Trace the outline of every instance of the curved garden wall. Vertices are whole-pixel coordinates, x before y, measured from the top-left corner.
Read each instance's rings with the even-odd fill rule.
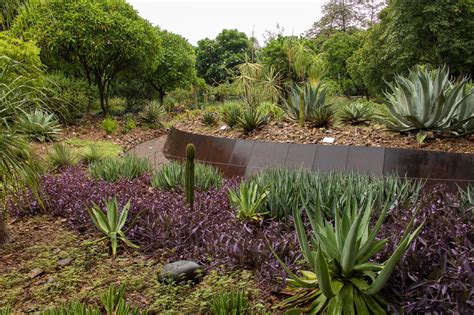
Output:
[[[325,172],[334,171],[351,171],[368,173],[378,175],[397,173],[401,176],[405,175],[410,178],[426,178],[430,184],[440,182],[455,185],[466,186],[469,182],[474,183],[474,154],[467,154],[392,148],[331,145],[307,144],[250,141],[241,139],[223,138],[191,133],[172,128],[169,133],[163,149],[164,155],[169,159],[184,159],[185,148],[188,143],[192,143],[196,146],[197,160],[214,165],[220,169],[227,177],[248,175],[261,169],[276,166],[281,166],[292,169],[302,168]]]

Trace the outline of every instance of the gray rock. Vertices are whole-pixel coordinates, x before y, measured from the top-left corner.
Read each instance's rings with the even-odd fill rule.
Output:
[[[40,268],[34,268],[33,271],[32,269],[28,275],[29,278],[32,279],[37,277],[43,274],[44,274],[44,270],[43,270]]]
[[[202,267],[198,264],[192,261],[181,260],[175,262],[164,265],[159,275],[159,281],[164,282],[178,282],[189,281],[198,282],[203,275],[203,271]]]
[[[61,266],[65,266],[70,264],[72,260],[73,259],[69,257],[67,258],[61,259],[57,261],[57,265]]]

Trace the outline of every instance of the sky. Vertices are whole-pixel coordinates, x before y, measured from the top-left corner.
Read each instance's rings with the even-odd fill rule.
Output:
[[[252,0],[210,0],[204,1],[194,0],[127,0],[139,13],[143,17],[154,25],[158,25],[163,29],[182,35],[194,46],[200,39],[213,38],[224,29],[237,29],[244,32],[250,37],[253,33],[261,45],[264,43],[264,35],[266,30],[276,30],[277,22],[283,27],[285,35],[299,35],[310,28],[315,21],[321,16],[321,7],[326,0]]]

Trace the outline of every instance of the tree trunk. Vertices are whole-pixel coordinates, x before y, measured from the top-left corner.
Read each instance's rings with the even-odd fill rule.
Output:
[[[0,245],[2,245],[10,241],[11,237],[8,229],[1,214],[0,215]]]
[[[164,92],[166,91],[164,91],[160,89],[159,91],[158,89],[159,97],[160,104],[163,104],[164,98],[166,93]]]

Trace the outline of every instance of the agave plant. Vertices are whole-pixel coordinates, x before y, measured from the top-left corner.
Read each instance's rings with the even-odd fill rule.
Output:
[[[268,214],[260,212],[260,211],[270,191],[261,188],[258,184],[253,182],[252,183],[242,182],[237,193],[235,190],[229,190],[229,198],[232,204],[237,208],[237,212],[236,217],[242,220],[252,220],[259,221],[263,215]]]
[[[240,117],[241,117],[242,109],[239,103],[225,103],[221,108],[220,113],[221,111],[221,116],[224,123],[228,125],[231,129],[232,128],[237,125]]]
[[[249,133],[253,131],[263,125],[267,123],[268,119],[268,117],[259,111],[253,108],[250,108],[250,107],[245,110],[242,113],[238,120],[238,126],[243,129],[245,133]]]
[[[383,121],[389,129],[402,132],[411,131],[450,131],[456,134],[472,133],[474,129],[474,101],[473,90],[467,91],[467,78],[462,79],[459,83],[449,82],[449,70],[445,67],[432,70],[425,68],[419,67],[409,73],[408,77],[397,75],[394,83],[389,83],[390,92],[384,92],[389,102],[388,106],[390,113],[390,117],[384,117]]]
[[[116,196],[111,200],[105,200],[106,213],[104,213],[99,206],[94,203],[92,207],[88,209],[89,214],[93,222],[97,229],[106,235],[97,241],[97,242],[108,239],[110,242],[113,257],[116,256],[119,239],[128,246],[134,248],[138,248],[138,246],[134,244],[126,238],[124,232],[122,231],[127,219],[130,206],[130,201],[125,205],[119,213],[119,206]]]
[[[302,217],[301,209],[297,208],[293,209],[296,230],[301,249],[306,262],[311,267],[311,271],[301,271],[301,277],[295,274],[277,257],[283,267],[289,276],[288,284],[295,289],[296,294],[283,302],[281,306],[286,307],[296,307],[291,311],[312,314],[322,313],[335,314],[385,314],[384,302],[379,293],[387,282],[396,264],[419,232],[423,224],[413,229],[415,215],[408,225],[395,250],[388,260],[382,263],[373,262],[373,256],[387,244],[387,239],[375,239],[387,214],[388,202],[383,209],[374,225],[370,225],[375,199],[370,191],[362,202],[358,202],[354,195],[350,194],[346,195],[343,202],[334,207],[334,222],[324,220],[320,206],[316,204],[316,211],[312,212],[306,210],[312,230],[312,236],[308,239]]]
[[[344,123],[348,123],[354,125],[362,124],[372,120],[374,114],[373,110],[369,104],[361,102],[355,102],[357,103],[352,103],[345,106],[340,110],[339,115],[340,120]]]
[[[50,114],[40,109],[37,109],[31,112],[23,114],[18,117],[16,125],[19,133],[26,135],[29,139],[33,139],[40,142],[53,141],[57,141],[61,130],[60,125],[54,114]]]
[[[147,125],[151,127],[155,127],[162,128],[163,126],[162,122],[163,120],[166,116],[166,110],[163,106],[158,103],[154,101],[145,106],[143,110],[139,115],[139,121],[143,124]]]

